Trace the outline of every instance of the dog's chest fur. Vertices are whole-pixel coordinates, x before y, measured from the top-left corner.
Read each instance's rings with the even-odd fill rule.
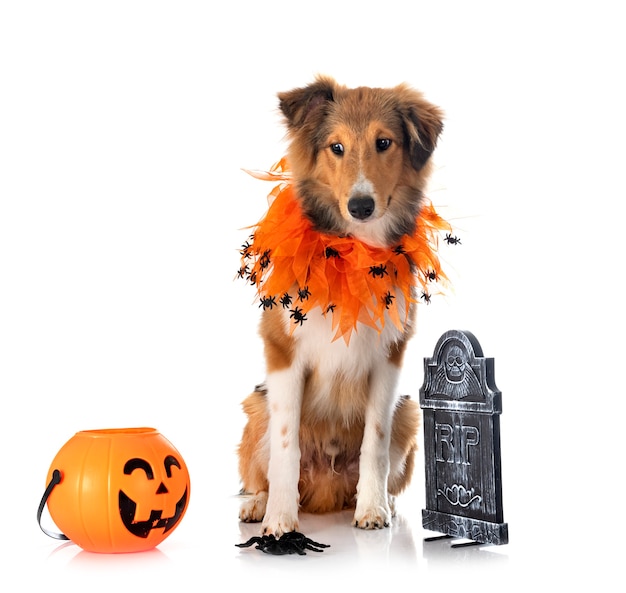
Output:
[[[370,327],[360,324],[350,337],[349,344],[342,338],[334,339],[336,331],[332,326],[332,318],[330,314],[325,315],[317,308],[310,312],[305,322],[293,331],[295,354],[293,363],[306,377],[302,406],[302,417],[304,422],[322,419],[347,425],[363,420],[362,416],[368,396],[370,379],[374,369],[386,364],[391,349],[398,341],[403,339],[404,334],[388,320],[380,333]],[[293,322],[285,312],[285,323]]]

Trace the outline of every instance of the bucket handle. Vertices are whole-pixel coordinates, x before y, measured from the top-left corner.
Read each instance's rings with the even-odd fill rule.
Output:
[[[67,536],[63,534],[50,531],[42,526],[41,521],[43,510],[50,495],[55,486],[61,482],[62,480],[61,472],[56,468],[53,472],[52,477],[43,495],[37,511],[37,520],[40,528],[45,534],[52,538],[62,540],[70,540]]]

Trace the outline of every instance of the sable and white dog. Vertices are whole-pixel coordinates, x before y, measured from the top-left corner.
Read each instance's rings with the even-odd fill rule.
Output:
[[[290,332],[288,311],[273,307],[263,311],[259,332],[264,340],[267,378],[243,403],[248,419],[238,451],[243,490],[248,494],[241,505],[240,520],[247,522],[262,521],[263,533],[277,536],[298,529],[298,511],[323,512],[354,508],[353,526],[365,529],[389,527],[394,510],[394,497],[408,485],[413,469],[420,409],[410,398],[397,396],[397,382],[406,345],[414,330],[414,303],[402,330],[388,322],[381,331],[360,324],[349,341],[337,340],[329,318],[318,309],[310,312],[307,322]],[[372,246],[390,247],[415,230],[431,165],[430,158],[442,129],[442,112],[423,98],[422,94],[405,85],[389,88],[348,88],[320,75],[313,83],[278,95],[289,138],[288,158],[297,195],[304,213],[319,232],[352,237]]]

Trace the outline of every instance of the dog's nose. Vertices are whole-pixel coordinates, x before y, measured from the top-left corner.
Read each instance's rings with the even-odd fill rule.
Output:
[[[373,198],[369,196],[352,197],[348,202],[348,210],[352,217],[359,220],[364,220],[368,218],[373,214],[375,207],[375,203]]]

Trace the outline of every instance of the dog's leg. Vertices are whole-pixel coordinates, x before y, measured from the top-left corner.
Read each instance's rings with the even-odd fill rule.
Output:
[[[269,493],[262,532],[280,537],[283,533],[296,530],[298,526],[298,520],[300,460],[299,434],[301,405],[303,386],[303,374],[293,365],[292,367],[272,372],[267,377],[267,394],[270,413],[269,430],[269,442],[270,452],[268,472]]]
[[[357,487],[357,502],[353,522],[354,526],[364,529],[377,529],[389,526],[392,514],[387,494],[390,465],[390,445],[395,393],[395,389],[399,373],[398,367],[386,361],[380,365],[371,378],[370,395],[366,410],[364,433],[360,451],[359,476]]]

